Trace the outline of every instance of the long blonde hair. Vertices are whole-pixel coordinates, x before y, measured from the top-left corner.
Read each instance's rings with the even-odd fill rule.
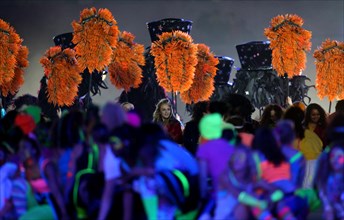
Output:
[[[163,120],[160,109],[162,105],[166,104],[170,107],[171,111],[171,113],[169,117],[168,121],[170,121],[170,119],[175,119],[173,111],[172,105],[169,99],[165,98],[163,99],[161,99],[157,104],[155,110],[153,114],[153,122],[163,122]]]

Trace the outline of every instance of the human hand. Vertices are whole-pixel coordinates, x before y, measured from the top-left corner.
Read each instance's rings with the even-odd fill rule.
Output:
[[[292,100],[290,96],[289,96],[286,98],[286,102],[287,106],[291,106],[292,104]]]
[[[181,118],[179,114],[177,113],[176,112],[175,116],[178,121],[181,121]]]
[[[133,176],[150,176],[154,175],[155,171],[153,168],[135,167],[137,168],[133,168],[131,172],[129,173]]]

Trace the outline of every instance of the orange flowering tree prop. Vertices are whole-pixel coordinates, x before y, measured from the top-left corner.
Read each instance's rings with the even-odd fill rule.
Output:
[[[285,15],[279,15],[273,18],[270,23],[270,27],[265,29],[264,33],[270,42],[270,47],[272,50],[272,66],[277,72],[279,76],[283,76],[287,74],[289,79],[297,75],[301,75],[302,70],[306,69],[306,51],[310,51],[311,47],[311,43],[310,41],[312,34],[311,32],[302,28],[303,23],[303,19],[296,15],[287,14]]]
[[[6,97],[9,93],[13,95],[15,95],[23,84],[24,82],[24,71],[23,69],[27,67],[29,65],[28,58],[28,54],[29,52],[27,47],[25,46],[20,46],[18,53],[16,57],[16,66],[14,70],[14,75],[12,79],[7,83],[1,85],[1,92],[4,97]]]
[[[140,66],[145,66],[144,46],[140,44],[135,43],[134,40],[135,36],[130,33],[125,31],[120,34],[117,46],[114,49],[112,57],[113,60],[111,64],[109,65],[108,70],[111,83],[117,88],[119,89],[123,88],[127,92],[131,87],[136,88],[139,86],[142,81],[142,70]]]
[[[194,78],[195,67],[197,64],[197,45],[194,44],[192,39],[190,35],[181,31],[176,31],[172,32],[165,32],[160,35],[158,40],[153,42],[151,48],[151,53],[154,57],[155,66],[158,84],[162,87],[168,92],[185,92],[190,88]]]
[[[101,71],[110,64],[112,56],[112,47],[115,47],[117,43],[119,31],[117,25],[117,23],[108,9],[100,9],[97,11],[95,7],[88,9],[84,9],[81,13],[79,22],[73,21],[72,24],[74,31],[72,43],[76,44],[75,49],[78,56],[78,61],[80,66],[83,70],[87,68],[91,74],[94,70]]]
[[[316,88],[318,96],[322,99],[327,96],[330,101],[332,101],[337,98],[338,99],[344,99],[344,42],[339,42],[334,40],[326,39],[316,51],[315,49],[313,56],[316,60],[315,62],[317,75],[316,78]]]
[[[22,41],[23,41],[13,28],[6,22],[0,19],[0,84],[2,95],[6,97],[10,91],[13,94],[17,92],[19,88],[23,84],[23,80],[21,68],[28,66],[27,56],[28,52],[27,48],[21,45]]]
[[[76,57],[75,51],[69,48],[62,50],[60,46],[56,46],[50,48],[41,59],[40,62],[44,68],[44,72],[47,78],[47,86],[48,102],[58,106],[70,106],[73,104],[78,92],[78,85],[82,82],[82,77],[80,73],[82,70],[78,64]]]
[[[208,100],[211,96],[215,88],[214,85],[214,78],[216,75],[217,67],[216,67],[219,61],[205,44],[198,44],[197,46],[198,50],[197,55],[198,62],[196,66],[195,75],[193,82],[189,90],[185,91],[180,94],[181,100],[187,104],[196,103],[202,101]]]

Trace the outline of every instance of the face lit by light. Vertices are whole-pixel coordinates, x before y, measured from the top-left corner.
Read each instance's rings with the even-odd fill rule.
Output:
[[[34,151],[33,147],[32,147],[31,143],[27,142],[29,141],[21,140],[19,143],[19,149],[18,153],[20,161],[23,162],[31,157],[32,157],[32,155]]]
[[[240,151],[240,150],[236,152],[235,152],[231,158],[230,162],[230,166],[233,172],[243,172],[247,167],[247,156],[244,151]]]
[[[312,109],[311,112],[310,116],[311,118],[311,122],[314,123],[318,123],[320,118],[320,114],[318,110],[316,109]]]
[[[133,110],[134,110],[134,105],[130,103],[127,103],[122,106],[125,111],[127,112]]]
[[[344,169],[344,150],[340,148],[337,147],[333,149],[330,154],[330,163],[334,171],[339,171]]]
[[[160,107],[160,111],[162,119],[165,120],[170,118],[171,114],[171,109],[169,105],[167,104],[162,104]]]
[[[271,120],[274,122],[276,122],[278,118],[277,117],[277,112],[276,114],[275,110],[271,110],[270,115]]]

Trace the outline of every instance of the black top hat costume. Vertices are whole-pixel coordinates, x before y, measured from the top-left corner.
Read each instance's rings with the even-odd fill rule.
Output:
[[[215,78],[215,89],[213,94],[210,99],[212,101],[217,101],[222,100],[224,95],[230,93],[231,93],[231,86],[229,83],[229,81],[232,70],[234,63],[234,59],[231,58],[226,56],[216,56],[214,57],[218,58],[219,62],[217,66],[217,70]]]
[[[238,53],[241,66],[242,69],[251,70],[266,69],[270,69],[272,68],[271,63],[272,52],[270,48],[269,49],[270,42],[268,41],[253,41],[248,43],[237,45],[236,44],[236,48]]]
[[[241,65],[241,68],[237,71],[236,76],[233,80],[232,92],[242,95],[249,99],[256,108],[260,109],[269,104],[273,103],[282,106],[286,106],[286,95],[289,88],[290,93],[289,96],[291,96],[293,101],[302,101],[307,95],[307,91],[312,86],[306,86],[305,81],[310,78],[303,76],[294,76],[291,80],[290,84],[287,78],[278,76],[277,72],[273,69],[271,64],[272,58],[272,52],[270,48],[270,41],[253,41],[236,46]]]
[[[102,77],[106,72],[105,70],[100,72],[94,71],[91,75],[87,69],[81,73],[82,77],[82,81],[79,86],[78,94],[76,98],[79,102],[75,102],[73,106],[69,107],[64,106],[61,108],[78,108],[87,109],[91,102],[91,95],[101,94],[101,88],[106,89],[108,88],[104,81]],[[41,83],[39,92],[38,94],[39,104],[42,109],[44,115],[50,118],[57,118],[57,111],[58,107],[48,102],[47,97],[46,88],[47,90],[46,76],[42,76],[40,83]],[[62,51],[67,48],[73,49],[76,45],[72,43],[73,36],[73,32],[70,32],[56,35],[53,39],[55,46],[61,46]]]
[[[161,20],[149,22],[147,24],[147,28],[148,28],[152,43],[153,42],[157,40],[158,40],[158,36],[165,32],[170,32],[178,30],[186,33],[190,34],[192,27],[192,21],[183,19],[175,18],[167,18]]]

